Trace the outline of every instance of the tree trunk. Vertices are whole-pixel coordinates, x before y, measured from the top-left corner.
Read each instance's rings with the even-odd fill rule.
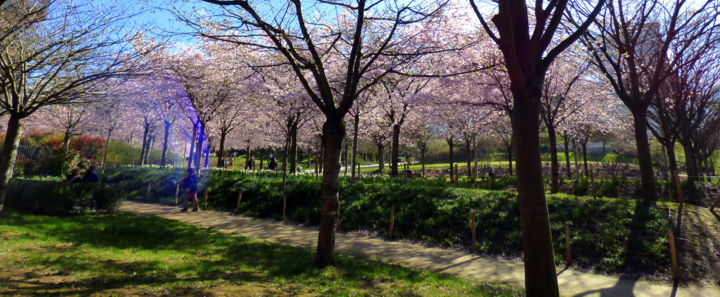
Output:
[[[64,155],[67,155],[69,151],[69,147],[72,134],[69,128],[64,131],[63,138],[63,144],[62,142],[63,147],[63,151]]]
[[[172,123],[169,121],[165,120],[164,123],[164,134],[163,139],[162,152],[160,166],[163,167],[166,165],[167,159],[168,144],[170,132],[170,130]]]
[[[472,145],[472,138],[470,138],[466,140],[466,154],[467,152],[466,161],[467,177],[472,180],[472,170],[471,172],[473,156]]]
[[[559,166],[557,146],[557,137],[555,127],[546,123],[548,134],[549,144],[550,148],[551,164],[551,178],[550,193],[557,193],[559,190]]]
[[[683,198],[678,197],[678,193],[674,190],[681,186],[675,183],[680,181],[678,174],[677,162],[675,154],[674,143],[670,142],[664,145],[668,159],[668,166],[670,173],[670,180],[672,188],[670,191],[671,193],[675,193],[674,198],[675,196],[676,201],[680,202]]]
[[[454,173],[455,175],[454,168],[454,161],[453,157],[454,153],[454,142],[452,138],[450,138],[446,140],[449,148],[449,159],[450,169],[449,174],[450,172],[450,178],[451,182],[454,181]]]
[[[391,169],[390,176],[395,177],[398,175],[399,153],[399,141],[401,128],[401,124],[394,124],[392,128],[392,134],[391,157]]]
[[[358,142],[359,124],[359,113],[354,114],[353,123],[353,137],[351,157],[351,165],[353,169],[351,172],[351,176],[353,180],[356,176],[356,172],[355,168],[357,167],[357,146]]]
[[[105,168],[108,154],[109,150],[109,145],[113,129],[111,127],[108,131],[105,143],[105,147],[102,160],[101,163],[101,168]]]
[[[292,125],[291,127],[290,144],[289,167],[290,165],[289,171],[291,174],[295,174],[297,170],[297,150],[298,152],[297,145],[297,140],[298,124],[296,120]]]
[[[572,175],[571,164],[569,153],[570,153],[569,148],[569,137],[567,134],[563,134],[564,150],[565,154],[566,168],[567,179],[572,179]]]
[[[380,175],[384,174],[383,173],[384,167],[384,144],[381,142],[377,142],[376,145],[377,145],[378,153],[378,166]]]
[[[517,189],[519,198],[520,218],[523,242],[525,277],[525,288],[528,296],[559,296],[548,210],[545,194],[540,150],[539,133],[539,119],[542,78],[527,82],[524,89],[514,94],[514,106],[511,119],[516,157],[517,183]]]
[[[681,142],[685,154],[685,158],[686,168],[688,178],[688,182],[694,182],[698,180],[699,173],[695,151],[692,144],[692,141],[684,137]]]
[[[656,201],[658,197],[655,188],[655,180],[653,172],[652,162],[650,148],[647,131],[647,124],[646,109],[632,111],[636,144],[641,178],[641,190],[644,201]]]
[[[2,212],[4,208],[4,203],[8,185],[10,180],[12,177],[16,159],[24,122],[23,118],[13,114],[10,115],[7,125],[6,135],[4,140],[2,152],[0,152],[0,212]]]
[[[421,169],[421,176],[424,177],[425,177],[425,164],[426,162],[425,157],[427,149],[423,147],[423,148],[420,149],[420,153]]]
[[[582,149],[583,157],[584,169],[584,173],[585,177],[589,177],[590,175],[588,163],[587,154],[587,144],[588,140],[586,139],[585,138],[582,142]]]
[[[510,144],[507,146],[508,162],[509,176],[513,176],[514,175],[513,168],[513,151],[514,141],[515,137],[513,135],[510,140]]]
[[[217,155],[217,167],[220,168],[225,168],[225,157],[224,159],[225,153],[225,144],[227,132],[225,129],[222,129],[220,135],[219,145]]]
[[[316,259],[316,266],[321,268],[330,265],[334,264],[334,253],[336,225],[339,211],[339,174],[340,168],[339,159],[342,146],[342,142],[345,136],[345,128],[342,118],[336,119],[328,118],[323,126],[322,145],[324,154],[323,159],[324,166],[321,190],[321,206]]]
[[[149,137],[148,146],[146,150],[145,151],[144,162],[145,164],[149,164],[149,156],[151,152],[155,142],[156,137],[153,135]]]
[[[145,157],[145,153],[147,149],[147,145],[149,136],[149,127],[148,125],[144,125],[143,136],[140,154],[139,162],[140,166],[144,166]]]
[[[344,143],[343,156],[343,161],[344,171],[343,175],[347,175],[348,174],[349,156],[349,147],[347,139],[342,142]]]
[[[190,147],[187,158],[188,158],[187,166],[188,170],[194,166],[192,166],[194,158],[195,151],[194,153],[195,147],[198,127],[198,123],[193,123],[193,129],[190,143]]]
[[[194,160],[195,158],[194,165],[195,169],[199,174],[199,170],[201,166],[201,160],[204,140],[205,136],[204,130],[204,126],[201,122],[198,127],[198,135],[196,140],[195,153]]]

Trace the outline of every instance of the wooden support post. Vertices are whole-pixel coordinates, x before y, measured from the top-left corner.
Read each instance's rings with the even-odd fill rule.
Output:
[[[471,238],[471,242],[472,252],[477,251],[477,239],[476,228],[475,217],[476,213],[472,211],[470,213],[470,220]]]
[[[145,195],[145,199],[148,199],[148,201],[151,197],[151,193],[152,187],[151,189],[151,184],[152,183],[148,182]]]
[[[566,222],[564,225],[565,239],[564,243],[565,251],[565,260],[566,266],[570,266],[572,263],[571,251],[570,238],[570,233],[569,226]]]
[[[393,238],[394,225],[395,219],[395,204],[391,205],[390,214],[389,233],[389,238]]]
[[[180,183],[176,184],[175,195],[175,205],[178,205],[179,194],[180,190],[180,184],[178,184]]]
[[[204,191],[203,208],[207,208],[207,203],[209,196],[210,189],[209,188]]]
[[[675,242],[675,238],[673,233],[672,231],[668,231],[668,238],[670,250],[671,262],[671,270],[673,279],[676,280],[680,278],[679,272],[677,258]]]
[[[243,193],[243,189],[240,189],[238,193],[237,202],[235,212],[237,215],[240,211],[241,202]]]

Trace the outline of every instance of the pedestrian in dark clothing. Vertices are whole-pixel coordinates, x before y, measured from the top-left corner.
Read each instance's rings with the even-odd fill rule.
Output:
[[[98,175],[95,171],[95,166],[91,165],[86,171],[82,179],[83,184],[84,183],[99,183],[100,179]]]
[[[193,212],[198,212],[198,200],[197,196],[198,188],[198,177],[192,168],[188,168],[186,176],[181,180],[181,188],[186,191],[184,198],[184,208],[180,211],[185,213],[188,209],[189,203],[192,202],[193,204]]]
[[[275,171],[277,167],[278,163],[275,157],[271,157],[268,164],[268,169],[272,171]]]
[[[75,183],[79,181],[83,178],[80,174],[80,170],[78,168],[74,168],[68,176],[67,175],[66,181],[70,183]]]
[[[245,169],[246,170],[253,170],[254,168],[254,161],[252,157],[250,157],[246,160]]]

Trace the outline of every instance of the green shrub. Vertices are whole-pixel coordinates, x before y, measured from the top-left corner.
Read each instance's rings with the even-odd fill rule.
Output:
[[[9,185],[6,204],[10,207],[38,214],[55,215],[66,215],[83,213],[89,211],[109,213],[116,211],[122,198],[122,192],[107,184],[86,184],[78,183],[70,184],[62,181],[42,180],[32,180],[14,179]]]

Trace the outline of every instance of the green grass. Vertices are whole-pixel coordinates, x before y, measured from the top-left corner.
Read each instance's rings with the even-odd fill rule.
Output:
[[[312,251],[222,234],[190,225],[155,217],[147,217],[124,214],[119,215],[64,217],[35,216],[6,211],[0,219],[0,289],[0,295],[120,296],[125,295],[202,296],[221,294],[236,296],[522,296],[521,291],[508,285],[473,282],[442,274],[422,272],[354,257],[339,257],[336,266],[325,269],[315,269],[311,263],[313,256]]]

